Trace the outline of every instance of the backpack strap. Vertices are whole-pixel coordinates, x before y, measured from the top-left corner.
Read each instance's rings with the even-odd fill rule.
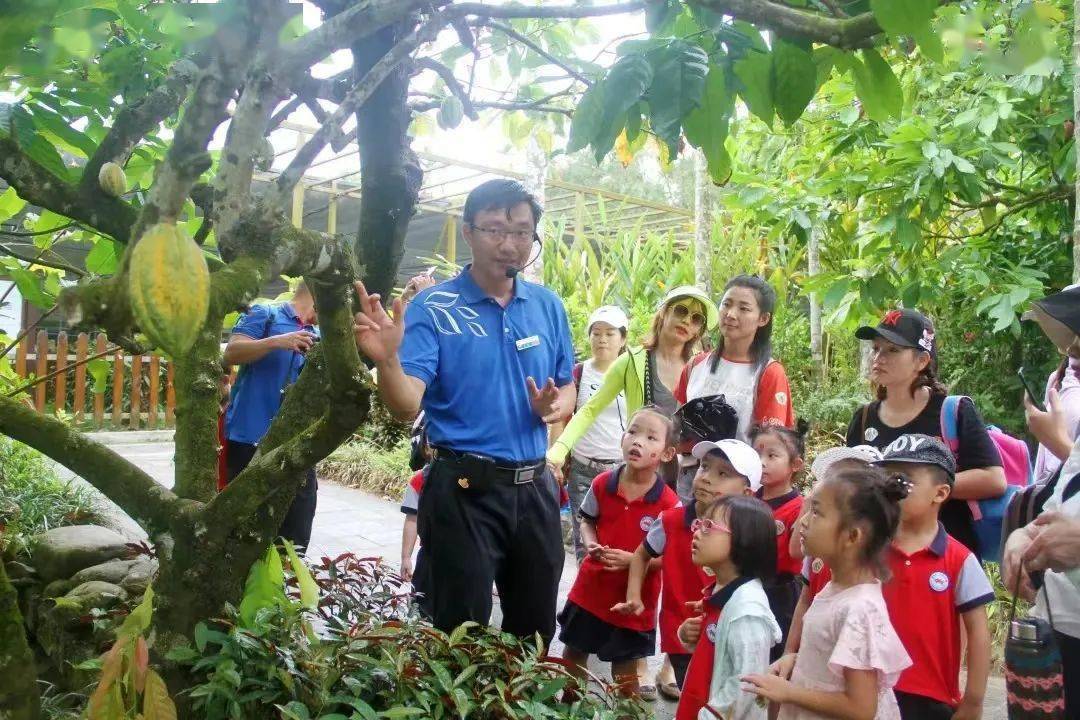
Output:
[[[967,396],[949,395],[944,400],[942,404],[940,423],[941,427],[942,438],[953,454],[954,458],[958,460],[958,454],[960,446],[958,428],[959,405],[962,400],[969,399]],[[978,500],[968,500],[967,503],[974,522],[980,521],[983,517],[983,512]]]
[[[958,419],[960,402],[964,399],[968,399],[967,396],[949,395],[944,400],[941,407],[940,424],[942,439],[956,457],[959,450]]]
[[[649,406],[653,405],[653,380],[652,375],[653,369],[654,355],[651,350],[646,350],[646,360],[644,378],[644,405]]]

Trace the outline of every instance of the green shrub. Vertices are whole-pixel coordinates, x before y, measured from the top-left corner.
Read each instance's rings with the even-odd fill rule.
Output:
[[[319,476],[340,484],[398,500],[403,496],[405,486],[411,474],[409,467],[409,441],[407,436],[388,450],[372,442],[363,440],[350,442],[339,447],[318,466]]]
[[[197,627],[194,648],[180,648],[169,655],[176,661],[189,663],[197,683],[190,693],[197,715],[208,720],[265,718],[272,705],[287,720],[318,718],[468,718],[472,720],[570,718],[643,720],[652,715],[641,703],[617,698],[603,682],[576,698],[559,698],[564,689],[579,689],[578,682],[557,659],[550,659],[532,642],[523,643],[497,630],[466,624],[447,635],[418,618],[399,578],[380,562],[347,554],[313,569],[320,591],[317,618],[295,603],[265,607],[246,628],[237,611],[228,607],[225,619]]]
[[[91,517],[90,495],[84,488],[59,480],[44,456],[20,443],[0,436],[0,553],[12,557],[28,553],[28,540],[37,534],[58,526],[86,523]]]

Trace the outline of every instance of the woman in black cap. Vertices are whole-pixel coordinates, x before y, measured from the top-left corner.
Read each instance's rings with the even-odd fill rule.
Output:
[[[1035,320],[1064,358],[1058,368],[1048,379],[1043,405],[1051,412],[1038,412],[1025,397],[1029,428],[1039,442],[1034,469],[1035,481],[1045,483],[1055,475],[1068,455],[1080,429],[1080,341],[1076,340],[1080,328],[1080,285],[1071,285],[1061,292],[1034,303],[1033,308],[1022,317],[1026,320]]]
[[[877,400],[856,410],[848,428],[846,443],[849,447],[866,444],[882,449],[903,434],[922,434],[942,438],[942,406],[949,393],[937,377],[935,331],[929,318],[912,309],[890,310],[876,327],[865,326],[856,330],[856,338],[873,342],[873,360],[870,378],[877,390]],[[1006,489],[1006,480],[1000,456],[972,402],[966,398],[960,401],[957,410],[957,461],[958,471],[952,494],[941,511],[940,518],[947,532],[978,555],[978,545],[968,501],[1002,496]]]

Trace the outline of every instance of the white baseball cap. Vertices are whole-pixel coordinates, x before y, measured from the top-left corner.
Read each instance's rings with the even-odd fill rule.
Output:
[[[882,458],[882,453],[875,447],[868,445],[858,445],[853,447],[842,446],[828,449],[819,454],[812,463],[810,471],[816,482],[822,480],[832,465],[841,460],[854,459],[868,463],[879,462]]]
[[[761,487],[762,464],[758,452],[744,442],[734,439],[725,439],[714,442],[710,441],[700,441],[692,448],[692,455],[699,460],[705,457],[708,453],[716,451],[722,454],[737,472],[747,478],[751,490],[755,492]]]
[[[588,320],[587,327],[589,331],[596,322],[604,322],[616,328],[624,331],[628,329],[629,321],[625,312],[617,306],[613,305],[606,305],[600,307],[593,311]]]

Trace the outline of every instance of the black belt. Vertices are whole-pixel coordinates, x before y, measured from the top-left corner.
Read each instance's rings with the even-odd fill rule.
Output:
[[[451,462],[460,466],[467,476],[479,476],[516,485],[532,483],[535,478],[541,477],[547,463],[543,459],[523,462],[505,461],[473,453],[465,453],[442,447],[434,447],[435,459]]]

